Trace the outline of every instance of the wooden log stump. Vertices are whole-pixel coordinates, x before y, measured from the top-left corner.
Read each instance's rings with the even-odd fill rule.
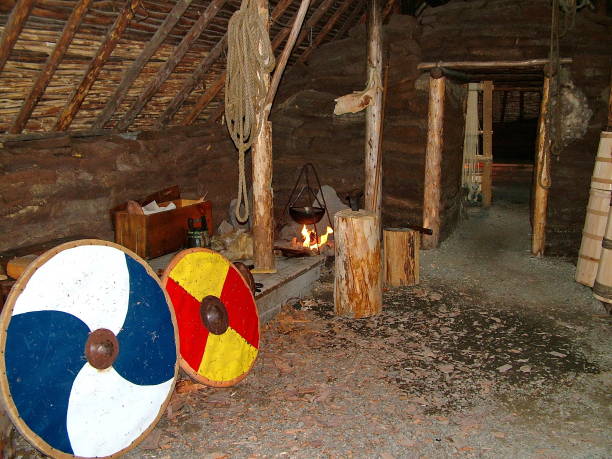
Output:
[[[375,213],[363,210],[353,211],[348,209],[336,213],[334,223],[335,235],[335,262],[334,306],[335,314],[358,318],[371,316],[382,312],[382,287],[381,254],[379,221]]]
[[[384,277],[386,286],[394,287],[415,285],[419,283],[419,262],[420,232],[406,228],[386,228],[383,230],[384,252]]]

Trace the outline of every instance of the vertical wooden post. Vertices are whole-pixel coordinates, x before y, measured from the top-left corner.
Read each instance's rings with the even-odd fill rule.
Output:
[[[548,198],[548,192],[550,185],[550,133],[548,132],[547,121],[549,115],[548,111],[550,92],[550,77],[546,76],[544,79],[539,120],[538,125],[538,134],[536,144],[536,157],[534,187],[534,195],[532,239],[532,254],[539,257],[543,256],[545,245],[545,240],[546,222]]]
[[[382,160],[381,155],[382,117],[383,94],[382,81],[382,54],[382,17],[379,0],[368,0],[368,20],[367,24],[368,38],[367,62],[368,68],[368,83],[375,82],[376,91],[372,102],[366,109],[365,169],[365,208],[378,216],[380,223],[382,195]]]
[[[482,181],[481,183],[482,187],[483,207],[490,207],[492,199],[492,164],[493,160],[492,149],[492,122],[493,88],[493,81],[482,81],[483,97],[483,152],[484,160]]]
[[[270,122],[264,119],[264,124],[253,144],[252,151],[252,171],[253,203],[252,219],[254,247],[254,261],[255,267],[253,272],[266,273],[276,272],[275,261],[273,250],[274,229],[273,218],[272,164],[272,127]],[[268,29],[268,0],[257,0],[259,13]],[[266,89],[269,89],[270,79],[266,74],[265,79]],[[257,117],[264,117],[263,112]]]
[[[423,250],[438,247],[441,222],[440,208],[441,204],[441,160],[443,145],[443,125],[445,90],[445,78],[440,69],[433,69],[430,74],[429,83],[428,135],[427,142],[425,164],[423,217],[423,226],[432,230],[432,235],[423,234],[421,243]]]

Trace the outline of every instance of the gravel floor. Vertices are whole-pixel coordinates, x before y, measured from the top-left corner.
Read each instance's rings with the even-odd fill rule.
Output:
[[[285,306],[281,314],[263,328],[260,358],[250,375],[236,387],[216,390],[184,380],[179,383],[167,413],[145,441],[126,456],[130,458],[166,458],[326,457],[401,458],[405,457],[612,458],[612,380],[610,350],[610,317],[587,289],[573,281],[574,266],[561,260],[532,258],[529,253],[529,230],[526,205],[510,200],[499,202],[486,213],[472,214],[439,249],[422,253],[420,286],[385,291],[383,314],[369,319],[353,320],[333,316],[333,274],[329,268],[320,281],[313,297]],[[22,455],[33,454],[22,442]]]

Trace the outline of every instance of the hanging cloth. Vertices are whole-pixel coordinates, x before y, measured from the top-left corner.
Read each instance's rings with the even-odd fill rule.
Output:
[[[476,83],[469,83],[468,88],[464,142],[463,155],[462,182],[462,187],[466,188],[468,193],[468,201],[476,202],[481,192],[482,166],[483,156],[479,154],[479,140],[480,132],[478,108],[478,100],[480,88],[480,84]]]

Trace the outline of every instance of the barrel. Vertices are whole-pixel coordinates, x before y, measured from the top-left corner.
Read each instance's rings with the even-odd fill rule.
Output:
[[[602,243],[602,249],[596,277],[593,287],[593,293],[595,297],[601,301],[608,303],[612,303],[612,212],[609,212],[605,234]]]
[[[611,200],[611,192],[595,189],[591,189],[588,203],[584,228],[582,234],[582,240],[577,264],[576,275],[576,281],[587,286],[592,287],[596,278],[602,250],[602,242],[605,234]]]
[[[612,191],[612,131],[602,131],[591,182],[591,188],[601,190]]]

